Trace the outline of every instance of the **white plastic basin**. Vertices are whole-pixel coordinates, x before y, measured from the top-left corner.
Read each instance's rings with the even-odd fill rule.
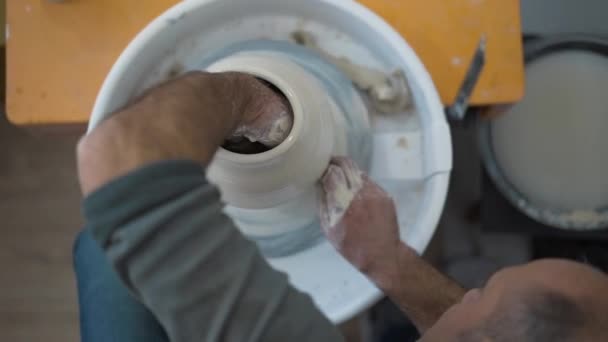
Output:
[[[112,113],[148,87],[165,80],[177,72],[201,68],[202,60],[209,60],[214,52],[236,43],[262,39],[277,40],[288,40],[295,29],[305,29],[321,37],[319,45],[329,53],[350,58],[353,62],[388,72],[397,69],[403,70],[409,81],[415,107],[409,112],[386,116],[376,115],[370,118],[374,135],[370,171],[370,176],[384,186],[396,201],[401,229],[401,238],[418,251],[423,253],[434,233],[445,202],[452,163],[451,140],[442,105],[428,72],[414,52],[404,39],[379,17],[361,5],[351,0],[315,0],[297,1],[275,0],[188,0],[178,4],[155,20],[138,35],[123,53],[110,72],[97,98],[89,128],[93,128]],[[292,284],[299,289],[310,294],[321,310],[334,322],[346,321],[380,299],[380,291],[337,254],[327,242],[323,241],[310,248],[286,257],[268,259],[274,267],[287,273]]]

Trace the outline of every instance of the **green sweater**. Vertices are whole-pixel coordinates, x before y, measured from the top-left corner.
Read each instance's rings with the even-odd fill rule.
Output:
[[[122,281],[139,300],[150,309],[162,325],[172,341],[342,341],[342,336],[315,306],[310,297],[289,285],[286,275],[271,268],[251,241],[247,240],[223,212],[218,189],[207,182],[202,167],[192,161],[167,161],[145,167],[108,184],[84,200],[84,212],[88,227],[111,261]]]

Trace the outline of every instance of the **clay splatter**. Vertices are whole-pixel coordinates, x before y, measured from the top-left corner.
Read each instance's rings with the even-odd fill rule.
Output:
[[[167,21],[167,22],[169,25],[169,26],[173,25],[177,23],[186,17],[186,13],[183,13],[178,16],[179,17],[173,18],[169,18]]]
[[[343,57],[335,57],[326,52],[319,47],[314,36],[309,32],[301,30],[296,30],[291,35],[292,39],[298,44],[314,50],[336,66],[348,77],[350,78],[355,86],[368,94],[375,109],[383,113],[392,113],[401,112],[411,106],[412,102],[411,93],[405,74],[401,69],[388,74],[378,70],[355,64],[347,58]]]
[[[181,75],[184,71],[184,66],[180,63],[176,63],[176,64],[172,66],[169,70],[167,74],[167,78],[170,79],[176,78],[177,76]]]

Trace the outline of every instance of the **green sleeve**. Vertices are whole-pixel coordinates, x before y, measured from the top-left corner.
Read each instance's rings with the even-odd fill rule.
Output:
[[[254,245],[239,232],[230,218],[223,214],[218,190],[206,181],[203,170],[198,164],[188,161],[166,161],[142,168],[105,186],[88,197],[83,204],[87,227],[102,247],[123,282],[139,300],[151,310],[174,342],[191,341],[342,341],[342,336],[315,306],[310,297],[289,285],[286,275],[271,268]]]

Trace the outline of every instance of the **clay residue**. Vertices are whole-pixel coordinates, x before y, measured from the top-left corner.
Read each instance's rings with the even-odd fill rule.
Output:
[[[279,145],[288,135],[291,130],[293,123],[293,119],[291,115],[287,114],[288,115],[281,115],[278,119],[274,121],[267,134],[264,138],[273,145]]]
[[[608,212],[606,211],[603,212],[598,210],[576,210],[563,214],[559,215],[559,220],[567,223],[570,225],[591,227],[595,228],[604,225],[608,225]]]
[[[296,30],[291,35],[293,40],[298,44],[314,50],[341,70],[352,81],[355,86],[369,95],[372,105],[379,111],[383,113],[391,113],[400,112],[407,109],[412,103],[410,91],[405,74],[402,70],[397,70],[389,74],[354,63],[346,57],[336,57],[326,52],[319,47],[313,34],[303,30]]]
[[[167,78],[170,79],[176,78],[177,77],[184,73],[185,68],[184,67],[181,63],[176,63],[170,68],[167,74]]]
[[[401,137],[397,142],[397,146],[398,148],[407,149],[409,145],[408,141],[406,137]]]
[[[345,181],[335,182],[335,188],[332,194],[333,203],[328,203],[328,215],[329,227],[335,227],[340,221],[350,206],[351,203],[355,197],[363,187],[364,183],[363,178],[363,173],[357,169],[344,168],[340,170],[345,173]]]
[[[167,19],[167,22],[169,25],[170,26],[174,25],[186,17],[187,13],[183,12],[185,13],[180,14],[179,16],[175,18],[171,18]]]

